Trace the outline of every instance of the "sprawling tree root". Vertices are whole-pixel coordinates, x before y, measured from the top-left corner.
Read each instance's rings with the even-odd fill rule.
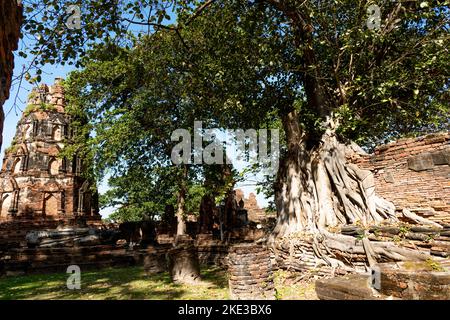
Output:
[[[444,228],[439,224],[430,220],[419,216],[415,214],[408,210],[409,209],[404,208],[402,211],[403,216],[409,219],[418,224],[420,224],[429,225],[439,229],[440,229]]]
[[[279,216],[277,226],[274,232],[274,236],[281,237],[289,233],[307,230],[313,231],[318,228],[333,227],[337,225],[359,223],[366,226],[380,223],[388,219],[396,221],[395,207],[390,203],[376,196],[373,175],[369,170],[361,170],[355,164],[346,163],[346,152],[354,152],[351,148],[339,142],[334,134],[325,133],[318,148],[308,151],[299,146],[294,154],[289,154],[284,166],[280,168],[276,198]]]
[[[327,131],[323,136],[319,146],[309,151],[304,148],[298,128],[287,127],[287,135],[290,151],[279,170],[276,192],[276,201],[278,213],[278,222],[268,243],[294,233],[310,234],[313,238],[312,244],[316,256],[332,267],[344,267],[344,263],[335,257],[334,252],[340,252],[341,257],[347,254],[366,254],[369,266],[381,261],[395,261],[425,259],[429,256],[410,249],[402,248],[391,242],[371,242],[366,238],[362,241],[358,241],[353,237],[327,231],[341,225],[358,224],[364,227],[377,225],[383,222],[397,222],[394,205],[376,195],[373,174],[368,170],[359,169],[355,164],[347,163],[346,156],[350,152],[355,152],[355,146],[350,146],[340,143],[332,130]],[[421,223],[425,223],[424,219],[405,211],[409,218]],[[298,139],[298,145],[294,145],[293,139]],[[437,225],[429,220],[428,224]]]
[[[339,251],[343,253],[364,254],[368,257],[368,261],[371,266],[376,263],[382,261],[394,261],[417,260],[425,260],[430,257],[429,255],[415,250],[401,247],[392,242],[372,242],[367,238],[359,240],[351,236],[346,236],[344,235],[331,233],[323,229],[320,235],[324,237],[322,244],[333,251]]]

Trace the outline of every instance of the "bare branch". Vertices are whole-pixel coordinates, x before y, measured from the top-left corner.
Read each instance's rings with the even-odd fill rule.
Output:
[[[151,26],[169,30],[173,30],[172,31],[179,29],[177,27],[171,26],[155,23],[147,22],[135,21],[127,18],[123,18],[124,20],[132,24],[147,26]]]
[[[187,26],[193,21],[208,7],[216,1],[214,0],[209,0],[199,7],[196,10],[193,14],[184,25],[185,26]]]

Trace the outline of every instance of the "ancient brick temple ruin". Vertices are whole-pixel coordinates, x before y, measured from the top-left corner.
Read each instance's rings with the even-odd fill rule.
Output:
[[[271,217],[276,217],[275,214],[268,212],[264,209],[259,207],[256,196],[253,192],[249,194],[248,198],[245,198],[244,192],[240,189],[236,189],[236,199],[237,203],[243,203],[243,208],[247,211],[248,215],[248,220],[251,221],[258,222]]]
[[[81,217],[87,220],[100,220],[98,209],[97,193],[92,191],[91,184],[82,175],[84,169],[82,160],[76,156],[72,159],[61,158],[59,154],[66,142],[71,140],[70,118],[65,112],[65,106],[64,91],[59,78],[53,86],[43,85],[32,91],[29,98],[28,105],[17,126],[17,131],[12,144],[6,151],[0,176],[0,222],[15,220],[68,220]]]
[[[450,225],[450,132],[442,132],[414,138],[405,138],[377,147],[373,154],[352,155],[351,161],[361,167],[372,171],[374,175],[376,191],[379,195],[394,203],[398,210],[406,208],[422,216],[438,223]]]
[[[11,80],[14,67],[14,60],[13,51],[18,48],[18,44],[22,19],[22,6],[20,1],[14,0],[1,0],[0,3],[0,148],[2,144],[2,136],[4,115],[2,107],[6,99],[8,99],[10,95]]]

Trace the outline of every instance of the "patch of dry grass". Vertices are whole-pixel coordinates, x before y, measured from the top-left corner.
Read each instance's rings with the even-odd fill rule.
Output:
[[[274,277],[277,299],[282,300],[318,300],[315,290],[315,280],[299,280],[299,275],[300,274],[282,270],[275,271],[275,277]]]

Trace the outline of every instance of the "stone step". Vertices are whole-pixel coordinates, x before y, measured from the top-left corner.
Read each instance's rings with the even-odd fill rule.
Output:
[[[322,300],[383,300],[388,298],[377,293],[370,288],[371,275],[363,274],[353,274],[345,276],[328,279],[317,280],[315,284],[315,289],[318,297]]]
[[[391,295],[401,299],[439,300],[450,300],[450,260],[435,260],[433,261],[411,261],[392,263],[382,263],[377,265],[379,269],[380,293],[387,295]]]
[[[316,292],[319,298],[323,300],[369,300],[390,299],[413,300],[450,300],[450,259],[447,260],[425,261],[412,261],[393,263],[381,263],[374,267],[374,276],[359,274],[350,275],[329,279],[316,280]],[[375,281],[376,291],[372,286],[372,281]]]

